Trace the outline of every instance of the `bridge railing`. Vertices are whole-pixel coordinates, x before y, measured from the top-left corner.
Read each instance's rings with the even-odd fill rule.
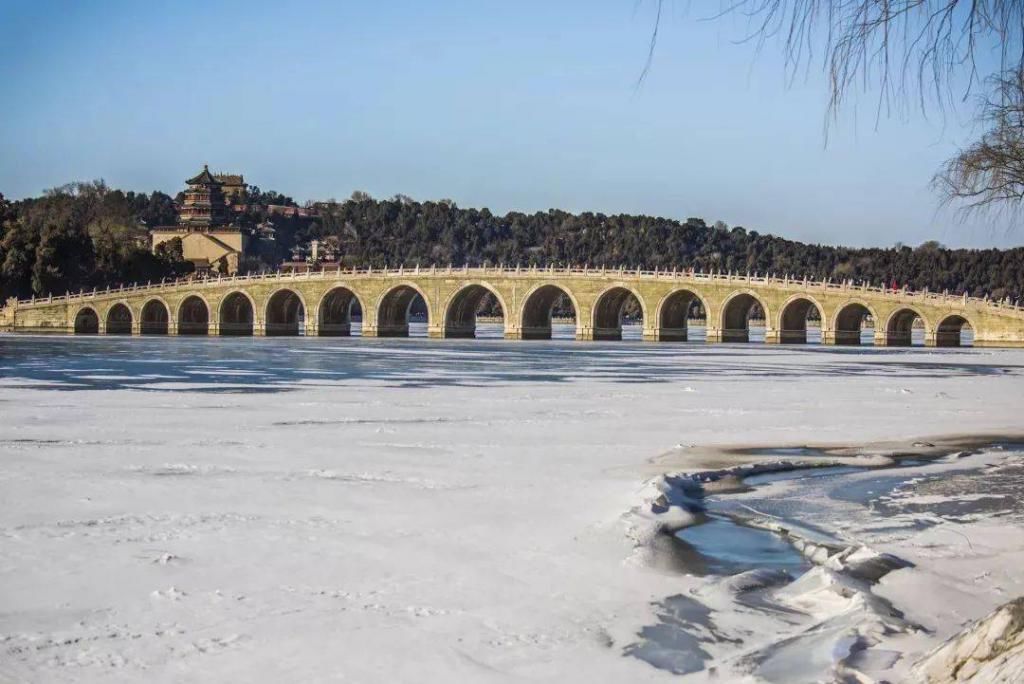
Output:
[[[1021,304],[960,295],[888,288],[850,281],[815,280],[785,275],[767,275],[712,272],[698,272],[691,269],[647,269],[618,267],[614,268],[581,266],[560,267],[516,266],[437,266],[417,267],[360,267],[312,270],[302,272],[284,271],[197,277],[193,276],[155,283],[124,285],[56,296],[18,300],[19,307],[91,300],[112,295],[166,290],[184,286],[200,287],[230,284],[287,280],[331,280],[346,276],[407,276],[429,274],[476,276],[483,277],[548,274],[552,277],[587,276],[666,280],[686,279],[711,283],[764,285],[785,287],[798,286],[811,290],[877,293],[895,296],[901,301],[976,304],[998,309],[1021,311]]]

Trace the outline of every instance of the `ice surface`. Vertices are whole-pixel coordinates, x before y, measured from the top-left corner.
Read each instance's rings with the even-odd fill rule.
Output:
[[[650,509],[667,471],[704,470],[793,455],[724,455],[716,465],[674,445],[788,447],[803,444],[852,445],[950,434],[1007,432],[1020,426],[1024,353],[1011,351],[796,348],[618,343],[304,339],[72,339],[0,336],[0,681],[296,681],[421,682],[755,680],[826,679],[845,663],[898,679],[912,663],[969,622],[1024,591],[1024,540],[1013,516],[993,513],[965,523],[923,510],[936,492],[892,493],[886,505],[905,507],[883,519],[857,501],[819,500],[818,478],[765,483],[831,535],[913,562],[873,583],[821,566],[782,588],[773,574],[728,582],[646,562],[651,537],[689,523],[693,514],[668,500],[662,514]],[[668,623],[669,646],[644,638],[645,630]],[[976,467],[1013,467],[998,453]],[[969,477],[970,469],[951,464],[948,477]]]

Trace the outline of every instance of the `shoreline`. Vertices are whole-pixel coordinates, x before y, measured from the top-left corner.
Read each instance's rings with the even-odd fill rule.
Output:
[[[939,476],[920,474],[932,469],[971,477],[1010,459],[995,456],[1002,449],[1024,448],[1024,435],[1009,430],[979,434],[956,433],[925,438],[876,441],[859,446],[841,444],[770,447],[745,445],[705,446],[671,450],[650,460],[662,466],[680,463],[681,456],[692,469],[669,471],[649,482],[645,502],[627,514],[635,546],[633,559],[668,572],[694,573],[671,558],[679,552],[677,533],[726,517],[731,525],[763,530],[786,542],[812,565],[797,576],[757,567],[734,574],[709,574],[689,599],[711,614],[753,605],[768,612],[793,609],[817,616],[785,638],[766,641],[751,651],[723,645],[724,653],[714,653],[709,662],[728,661],[741,672],[780,682],[765,674],[766,663],[785,659],[787,676],[794,676],[800,667],[792,658],[793,644],[818,642],[811,635],[827,624],[841,627],[827,650],[832,663],[821,673],[863,681],[904,677],[948,640],[963,639],[972,627],[918,619],[924,599],[919,591],[889,588],[915,586],[915,575],[931,580],[946,573],[942,561],[921,560],[915,547],[942,528],[962,534],[947,521],[911,534],[895,548],[849,530],[826,529],[832,540],[813,529],[818,521],[778,517],[748,508],[749,516],[710,508],[703,499],[716,496],[727,502],[756,492],[759,487],[777,485],[802,490],[798,478],[767,479],[764,484],[750,485],[747,478],[832,468],[839,479],[848,474],[886,473],[906,468],[906,483]],[[661,636],[634,644],[630,653],[662,669],[672,669],[671,640],[660,643]],[[974,600],[989,604],[983,614],[1003,604],[996,584]],[[994,538],[1004,535],[1008,525],[997,517],[984,517],[964,529],[980,524],[995,528]],[[961,559],[984,570],[988,563],[981,551],[975,553],[967,536],[969,550]],[[657,606],[670,613],[678,608],[676,597],[667,597]],[[661,630],[672,628],[660,611]],[[962,460],[987,454],[995,457],[973,461]]]

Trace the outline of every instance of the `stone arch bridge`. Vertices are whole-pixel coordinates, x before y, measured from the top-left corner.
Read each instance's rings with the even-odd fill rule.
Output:
[[[420,296],[427,311],[429,337],[474,337],[479,304],[490,294],[503,311],[505,337],[512,339],[543,339],[551,336],[552,311],[558,301],[569,301],[575,311],[577,340],[620,339],[624,310],[631,299],[642,316],[643,339],[654,341],[687,340],[689,323],[699,317],[705,322],[707,342],[748,342],[752,319],[763,320],[765,340],[772,343],[806,343],[808,319],[820,325],[822,342],[829,344],[860,344],[864,327],[873,327],[876,345],[909,345],[913,327],[923,328],[925,345],[958,346],[964,329],[971,328],[975,346],[1024,347],[1024,308],[980,299],[786,278],[618,269],[432,268],[365,269],[263,274],[170,282],[20,301],[11,299],[0,312],[0,330],[86,334],[349,335],[355,311],[361,313],[362,336],[407,336],[411,305]]]

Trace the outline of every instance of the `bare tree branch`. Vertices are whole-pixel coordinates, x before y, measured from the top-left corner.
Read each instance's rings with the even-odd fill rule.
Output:
[[[932,181],[946,203],[961,202],[963,215],[981,212],[1009,212],[1017,216],[1024,205],[1024,70],[1019,68],[991,78],[993,94],[982,101],[978,118],[988,124],[988,129],[977,142],[962,150],[945,164]]]
[[[964,203],[964,214],[983,210],[1015,212],[1024,205],[1024,0],[720,0],[719,11],[707,18],[712,20],[731,15],[743,17],[751,27],[741,42],[756,42],[759,50],[772,38],[782,41],[786,69],[790,78],[819,58],[829,81],[829,116],[834,119],[854,91],[875,89],[878,93],[877,119],[913,101],[926,114],[952,100],[966,100],[982,83],[990,87],[993,94],[982,101],[978,119],[989,127],[980,139],[949,160],[932,181],[946,203]],[[663,0],[657,0],[657,14],[646,63],[637,85],[648,75],[662,17]]]

